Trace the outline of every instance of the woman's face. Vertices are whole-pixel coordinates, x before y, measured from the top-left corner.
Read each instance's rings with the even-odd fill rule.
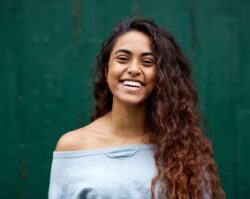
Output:
[[[139,104],[143,103],[153,90],[155,85],[156,73],[155,57],[152,49],[151,42],[150,38],[144,33],[134,30],[132,30],[126,33],[125,33],[118,38],[111,52],[111,53],[108,65],[107,76],[107,81],[110,89],[113,95],[113,103],[115,99],[131,105]]]

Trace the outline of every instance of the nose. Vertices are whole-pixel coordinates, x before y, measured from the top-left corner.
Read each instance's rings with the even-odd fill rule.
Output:
[[[136,61],[134,61],[130,63],[127,70],[130,75],[135,76],[140,75],[141,74],[141,70],[138,62]]]

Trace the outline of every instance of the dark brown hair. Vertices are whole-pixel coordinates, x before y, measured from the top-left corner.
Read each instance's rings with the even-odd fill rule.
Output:
[[[107,70],[110,54],[115,43],[121,35],[132,30],[137,30],[146,34],[151,38],[153,50],[156,55],[157,77],[155,88],[147,100],[146,128],[150,133],[151,142],[156,144],[155,159],[157,170],[157,175],[153,178],[151,186],[152,198],[155,198],[155,190],[161,198],[167,197],[169,199],[199,199],[208,197],[211,198],[224,198],[224,193],[220,185],[219,178],[217,174],[217,167],[214,159],[211,145],[209,141],[201,132],[201,118],[197,108],[197,94],[194,88],[191,77],[190,65],[188,61],[170,33],[164,29],[156,25],[153,21],[146,19],[134,17],[134,18],[118,23],[114,28],[110,37],[103,43],[100,51],[97,57],[97,64],[95,76],[94,92],[95,96],[95,112],[91,119],[94,120],[102,116],[111,111],[112,105],[112,94],[106,82],[105,70]],[[160,182],[157,191],[155,188],[157,182]]]

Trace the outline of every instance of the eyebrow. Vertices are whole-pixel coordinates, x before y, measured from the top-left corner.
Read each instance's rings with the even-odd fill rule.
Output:
[[[133,54],[132,52],[126,49],[121,49],[117,50],[114,54],[116,54],[120,52],[123,52],[130,55]],[[152,55],[150,56],[155,56],[154,53],[150,52],[144,52],[143,51],[142,56]]]

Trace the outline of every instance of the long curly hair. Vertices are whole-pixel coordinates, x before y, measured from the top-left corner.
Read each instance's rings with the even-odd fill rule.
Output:
[[[194,88],[191,77],[190,64],[171,34],[163,28],[161,28],[149,19],[135,17],[128,20],[120,22],[115,26],[110,36],[102,45],[99,53],[97,56],[97,63],[94,80],[95,112],[90,119],[94,120],[102,116],[111,111],[112,107],[112,94],[106,81],[105,73],[107,69],[110,56],[113,47],[118,38],[123,34],[132,30],[141,31],[150,37],[153,50],[156,55],[157,77],[154,90],[148,98],[147,103],[146,120],[145,127],[149,133],[151,142],[157,145],[154,156],[157,170],[157,175],[152,179],[151,188],[152,198],[155,199],[157,192],[159,198],[180,199],[225,198],[217,173],[217,167],[214,159],[210,141],[201,132],[202,127],[201,117],[198,111],[197,104],[197,94]]]

